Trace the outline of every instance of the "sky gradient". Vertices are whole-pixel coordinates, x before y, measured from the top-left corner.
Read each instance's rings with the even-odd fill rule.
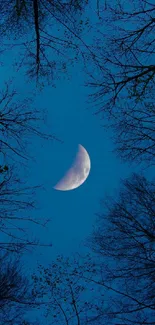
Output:
[[[84,74],[80,70],[78,64],[71,72],[72,76],[71,80],[59,80],[56,87],[48,86],[38,93],[33,104],[39,110],[45,109],[46,113],[46,122],[48,126],[48,132],[56,135],[63,143],[55,141],[46,141],[39,138],[32,139],[32,149],[30,145],[29,151],[35,160],[28,160],[28,166],[25,173],[25,168],[19,172],[23,178],[25,174],[28,182],[34,185],[42,184],[44,188],[37,196],[37,200],[39,204],[39,210],[33,212],[33,216],[38,213],[51,221],[47,229],[32,228],[33,234],[43,243],[52,243],[53,246],[45,252],[44,249],[38,248],[37,250],[40,257],[40,250],[44,261],[48,262],[58,254],[63,254],[68,255],[75,251],[84,249],[83,242],[91,232],[95,218],[95,213],[99,207],[99,200],[106,195],[112,195],[119,191],[120,180],[129,176],[131,172],[138,168],[124,163],[113,153],[114,147],[111,138],[113,132],[101,126],[102,122],[99,118],[95,117],[87,102],[88,89],[84,87]],[[56,191],[53,187],[56,183],[70,167],[76,155],[78,143],[85,147],[89,154],[91,162],[91,170],[88,178],[85,183],[75,190],[69,191]],[[26,96],[34,92],[34,85],[26,82],[21,73],[15,75],[13,84],[21,96]],[[8,53],[4,60],[10,63],[3,67],[6,82],[11,77],[13,72],[11,70],[11,59]]]
[[[93,115],[93,109],[89,108],[87,101],[90,90],[84,86],[85,76],[79,63],[70,69],[71,78],[68,80],[57,80],[55,88],[51,86],[47,86],[41,91],[36,92],[34,83],[26,82],[24,75],[23,70],[15,73],[12,63],[12,59],[13,55],[18,58],[18,49],[14,48],[13,52],[7,52],[2,58],[3,63],[0,82],[3,88],[3,82],[13,78],[13,85],[20,94],[21,98],[36,93],[36,96],[33,104],[37,109],[46,111],[46,122],[49,133],[53,134],[60,139],[62,143],[58,141],[48,141],[38,138],[32,139],[32,143],[29,147],[30,154],[34,159],[29,159],[26,170],[23,166],[18,172],[21,178],[27,180],[28,184],[33,185],[43,184],[43,188],[37,192],[38,210],[33,211],[33,217],[41,216],[42,220],[51,219],[46,228],[39,227],[29,224],[29,231],[34,237],[39,238],[41,244],[47,244],[51,243],[53,247],[38,247],[30,254],[26,252],[23,258],[27,272],[34,269],[38,262],[47,265],[55,259],[59,253],[68,256],[75,252],[83,253],[88,250],[84,245],[86,238],[91,234],[96,217],[95,214],[100,208],[99,204],[101,199],[106,195],[114,196],[118,194],[120,187],[120,181],[130,176],[132,172],[137,172],[140,168],[135,164],[123,163],[114,152],[114,145],[112,141],[112,131],[102,126],[103,122],[100,118]],[[53,188],[57,182],[71,166],[76,154],[79,143],[87,150],[91,163],[91,168],[90,173],[86,181],[79,187],[70,191],[58,191]],[[152,169],[147,170],[147,176],[152,175]],[[44,126],[42,123],[42,128],[44,131]]]

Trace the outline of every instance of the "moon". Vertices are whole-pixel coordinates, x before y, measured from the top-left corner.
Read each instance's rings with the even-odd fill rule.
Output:
[[[58,182],[53,188],[57,190],[64,191],[72,190],[78,187],[85,182],[90,172],[91,165],[89,156],[87,152],[83,146],[79,144],[78,147],[78,151],[77,153],[74,161],[70,168],[65,174]]]

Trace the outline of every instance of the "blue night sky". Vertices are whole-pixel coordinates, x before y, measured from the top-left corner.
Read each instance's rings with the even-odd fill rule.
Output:
[[[54,134],[63,141],[63,143],[56,141],[51,142],[38,138],[32,139],[32,147],[30,146],[29,150],[34,159],[28,161],[26,171],[22,167],[20,173],[22,178],[26,175],[28,183],[34,185],[42,184],[44,188],[37,193],[37,201],[39,206],[39,210],[33,212],[33,216],[38,215],[51,220],[46,229],[30,226],[30,232],[44,244],[52,243],[52,248],[38,248],[33,252],[31,256],[27,256],[28,260],[31,265],[36,261],[44,263],[48,263],[59,254],[63,254],[67,256],[76,251],[84,252],[86,249],[83,242],[91,232],[95,218],[95,213],[99,208],[99,200],[107,194],[112,195],[119,192],[120,179],[124,179],[130,175],[131,171],[135,171],[137,168],[124,163],[113,153],[114,147],[111,138],[113,132],[101,126],[103,121],[95,117],[87,102],[89,90],[84,85],[84,74],[81,70],[78,64],[70,72],[72,76],[69,80],[61,80],[56,82],[56,88],[47,85],[40,93],[38,90],[33,104],[38,109],[45,109],[47,114],[46,119],[49,133]],[[65,172],[71,165],[76,154],[78,144],[83,145],[89,154],[91,162],[91,170],[86,182],[76,189],[71,191],[58,191],[52,188]],[[13,85],[20,94],[21,98],[26,96],[34,92],[35,86],[25,81],[21,71],[13,76]],[[13,71],[10,54],[8,52],[4,59],[3,72],[5,80],[12,79]],[[13,53],[16,54],[16,48]]]
[[[29,232],[44,244],[52,243],[52,247],[38,247],[30,254],[26,252],[24,256],[25,264],[25,268],[34,270],[37,263],[48,264],[54,260],[59,253],[68,256],[75,252],[84,253],[87,249],[84,245],[84,241],[91,234],[96,217],[95,214],[99,209],[99,201],[106,195],[113,195],[118,194],[120,187],[120,180],[129,177],[133,171],[138,171],[139,167],[122,162],[113,151],[114,147],[112,140],[112,131],[101,126],[103,121],[100,118],[93,115],[93,110],[87,102],[90,90],[84,86],[85,76],[79,63],[70,69],[71,80],[60,80],[56,81],[56,88],[47,85],[42,91],[35,90],[35,84],[25,80],[24,72],[23,68],[16,74],[12,66],[12,56],[18,56],[18,48],[14,48],[12,52],[8,52],[2,57],[3,65],[1,68],[1,86],[3,86],[3,82],[13,78],[13,85],[20,94],[21,98],[36,92],[36,96],[33,105],[39,110],[45,109],[46,115],[47,131],[62,140],[63,143],[56,141],[46,141],[37,137],[32,139],[32,143],[29,147],[29,153],[33,156],[33,160],[29,159],[26,169],[23,167],[18,171],[22,179],[26,176],[28,185],[35,185],[42,184],[44,187],[37,192],[37,196],[38,210],[33,211],[33,217],[40,215],[43,219],[51,219],[46,229],[35,225],[29,224]],[[91,162],[91,168],[89,176],[85,182],[77,189],[70,191],[58,191],[52,188],[71,165],[77,152],[78,144],[80,144],[86,149],[89,154]],[[44,131],[44,123],[42,127]]]
[[[82,242],[91,231],[94,218],[94,213],[98,207],[98,199],[106,193],[110,193],[118,187],[120,177],[125,178],[129,173],[129,168],[123,166],[119,160],[115,158],[114,154],[111,152],[113,148],[108,132],[99,127],[99,123],[86,108],[86,101],[84,88],[80,86],[80,77],[79,80],[73,78],[71,81],[61,84],[55,89],[46,89],[42,95],[38,99],[38,103],[47,105],[49,116],[54,133],[64,140],[64,145],[57,142],[52,143],[46,143],[44,147],[40,149],[39,140],[36,144],[35,154],[36,162],[30,172],[33,179],[42,183],[46,190],[39,199],[46,217],[50,216],[52,221],[45,239],[49,238],[53,244],[53,253],[63,253],[68,254],[72,251],[77,251],[79,244],[82,250]],[[63,192],[54,190],[52,187],[63,173],[71,164],[77,150],[78,143],[82,144],[89,153],[91,161],[91,171],[89,176],[85,183],[75,190]]]

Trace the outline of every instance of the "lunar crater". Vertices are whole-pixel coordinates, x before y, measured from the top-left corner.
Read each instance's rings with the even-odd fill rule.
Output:
[[[59,190],[65,191],[74,189],[78,187],[84,183],[88,176],[90,172],[91,165],[90,163],[90,159],[88,154],[84,147],[81,145],[78,146],[78,151],[75,159],[74,162],[71,167],[54,187],[54,189]]]

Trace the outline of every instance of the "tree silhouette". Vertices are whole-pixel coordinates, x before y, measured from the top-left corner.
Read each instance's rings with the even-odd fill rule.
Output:
[[[17,91],[9,89],[8,83],[6,83],[4,90],[1,91],[0,96],[0,152],[6,156],[11,154],[11,157],[18,156],[21,158],[28,159],[27,145],[29,144],[28,140],[30,136],[37,136],[47,140],[56,140],[56,137],[53,135],[45,133],[40,130],[40,125],[43,120],[44,116],[44,111],[40,112],[32,106],[32,99],[26,98],[21,101],[18,97]]]
[[[81,42],[80,34],[84,23],[82,16],[88,1],[84,0],[75,0],[66,2],[61,0],[57,0],[53,1],[49,0],[44,1],[40,0],[27,1],[23,0],[17,1],[13,0],[8,4],[2,1],[0,9],[1,15],[1,37],[3,40],[3,44],[5,44],[6,37],[9,38],[9,48],[20,46],[20,54],[21,58],[19,63],[19,57],[16,63],[18,68],[26,64],[27,73],[29,78],[34,78],[40,83],[44,81],[53,82],[54,78],[59,78],[58,74],[60,70],[66,74],[69,64],[73,64],[80,52],[79,41]],[[10,44],[10,40],[14,40],[14,43]]]
[[[39,266],[37,274],[33,274],[34,286],[34,293],[37,298],[47,302],[45,308],[44,313],[48,323],[48,319],[50,324],[60,324],[58,323],[69,325],[75,324],[79,325],[83,325],[88,324],[91,320],[92,315],[98,315],[98,310],[100,303],[97,299],[94,292],[93,299],[91,294],[93,290],[94,285],[88,286],[88,281],[87,283],[82,279],[82,275],[84,271],[82,267],[81,262],[77,256],[73,256],[70,258],[66,258],[62,256],[58,256],[56,260],[47,267],[40,265]]]
[[[22,167],[22,160],[30,158],[28,150],[29,140],[30,138],[32,144],[32,136],[36,136],[48,140],[56,139],[53,135],[42,132],[39,128],[45,112],[40,112],[31,106],[30,107],[31,102],[28,98],[20,102],[16,91],[9,89],[7,82],[5,89],[1,91],[0,106],[0,151],[3,156],[5,162],[0,167],[0,230],[1,234],[0,247],[2,249],[14,251],[19,251],[25,247],[37,245],[36,239],[29,239],[29,232],[25,228],[26,223],[36,224],[45,226],[48,220],[41,221],[38,216],[35,220],[32,211],[36,206],[34,198],[36,193],[42,186],[26,186],[27,182],[26,179],[21,180],[17,175],[17,169]],[[11,165],[11,164],[15,159],[15,163]],[[31,210],[31,215],[28,214]]]
[[[35,302],[35,298],[32,292],[32,284],[28,279],[28,277],[23,274],[22,265],[19,256],[14,257],[13,253],[8,253],[2,254],[1,252],[0,257],[0,323],[3,324],[15,325],[20,325],[24,324],[24,317],[26,318],[26,313],[31,309]],[[26,325],[26,320],[25,324]]]
[[[89,324],[99,325],[104,323],[126,325],[135,324],[140,325],[144,324],[146,325],[153,324],[155,320],[155,296],[154,292],[155,256],[155,189],[154,182],[149,181],[143,176],[134,173],[132,177],[123,181],[122,189],[119,194],[115,199],[110,198],[103,200],[104,209],[104,213],[98,214],[98,221],[94,231],[87,241],[87,245],[92,249],[93,253],[83,255],[77,254],[70,258],[59,257],[47,267],[39,265],[38,271],[32,277],[34,282],[33,293],[36,298],[43,303],[45,320],[51,324],[63,323],[69,325],[75,324],[75,323],[84,325]]]
[[[124,181],[123,186],[118,198],[114,199],[106,199],[102,201],[105,211],[104,213],[98,214],[98,222],[93,234],[89,239],[87,244],[91,246],[92,250],[96,252],[101,262],[101,279],[94,282],[100,284],[113,295],[107,306],[102,313],[103,320],[108,318],[110,323],[129,325],[134,323],[139,325],[146,324],[153,324],[155,321],[155,246],[155,187],[154,182],[148,181],[144,176],[133,174],[131,178]]]
[[[36,217],[33,216],[33,210],[38,208],[35,201],[36,194],[40,187],[41,186],[27,186],[25,180],[21,181],[16,175],[15,168],[12,166],[1,166],[1,170],[0,191],[0,230],[1,236],[0,245],[0,249],[13,252],[21,252],[21,250],[38,245],[41,245],[36,238],[29,238],[33,236],[29,234],[28,225],[35,226],[41,226],[45,227],[49,220],[38,216]],[[43,244],[42,244],[42,246],[48,246]]]
[[[155,129],[154,86],[155,70],[154,55],[155,7],[153,3],[145,0],[132,0],[129,7],[122,1],[118,1],[113,5],[109,4],[100,18],[101,22],[101,30],[98,30],[99,36],[96,36],[94,50],[99,64],[95,67],[96,73],[89,72],[90,78],[88,82],[89,86],[96,90],[90,96],[90,100],[96,101],[96,114],[102,113],[102,117],[106,115],[109,119],[109,125],[111,124],[116,132],[115,139],[118,154],[125,160],[138,160],[138,162],[151,160],[153,165],[155,160]],[[104,26],[106,31],[102,32]]]

